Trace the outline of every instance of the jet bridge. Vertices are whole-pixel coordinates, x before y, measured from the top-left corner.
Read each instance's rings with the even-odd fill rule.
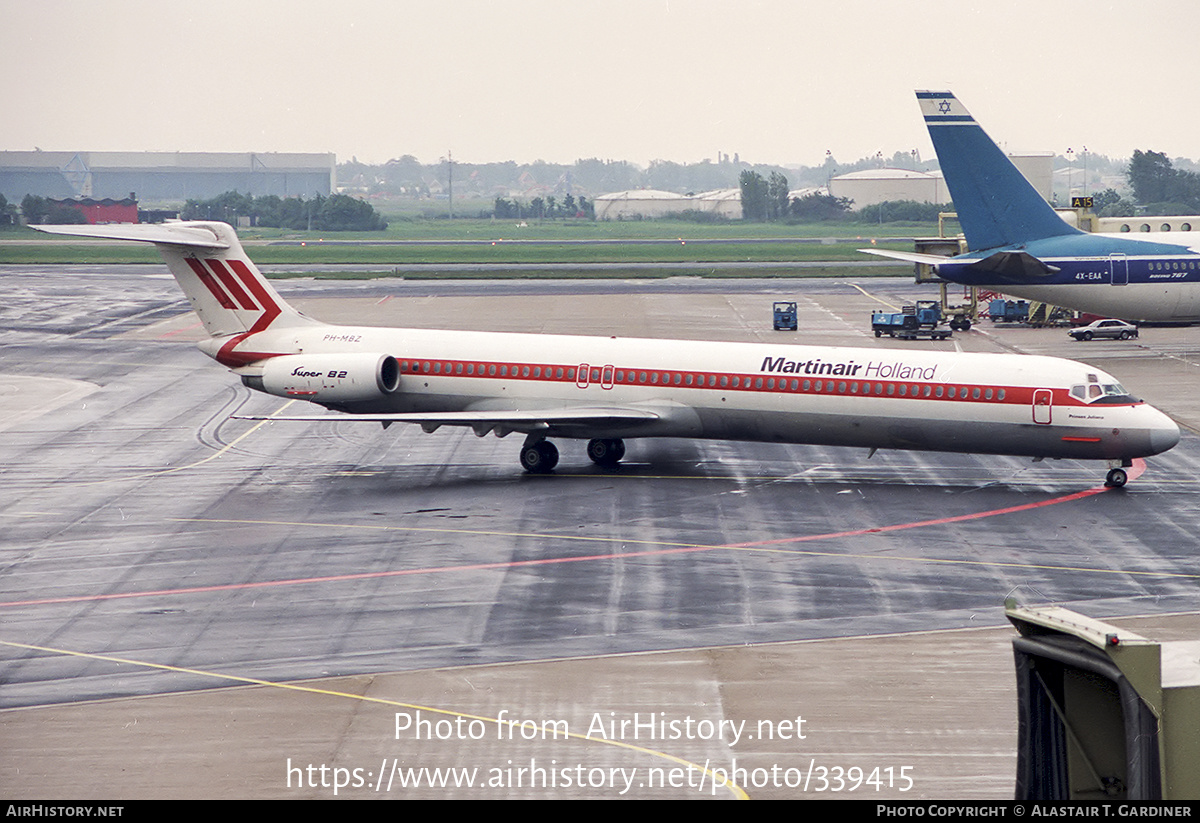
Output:
[[[1196,799],[1200,776],[1200,641],[1156,642],[1121,628],[1057,607],[1026,607],[1006,600],[1006,615],[1020,633],[1013,641],[1017,680],[1019,719],[1016,800],[1155,800]]]

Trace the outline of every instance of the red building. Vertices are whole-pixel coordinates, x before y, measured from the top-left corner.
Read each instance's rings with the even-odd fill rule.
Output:
[[[138,210],[137,201],[131,198],[116,200],[108,198],[100,200],[86,198],[80,199],[49,200],[52,208],[62,207],[74,209],[83,215],[88,224],[125,223],[138,223]]]

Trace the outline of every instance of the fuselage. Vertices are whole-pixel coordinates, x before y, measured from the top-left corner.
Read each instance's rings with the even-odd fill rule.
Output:
[[[958,256],[936,266],[939,277],[967,285],[989,288],[1012,295],[1133,321],[1172,323],[1200,323],[1200,254],[1180,238],[1171,243],[1161,236],[1150,238],[1087,234],[1034,240],[1021,245]],[[1023,251],[1059,271],[1033,275],[1005,275],[974,265],[999,251]]]
[[[598,337],[332,326],[302,315],[284,301],[249,260],[232,228],[223,223],[193,222],[157,226],[53,227],[53,233],[147,241],[157,246],[209,335],[199,348],[235,373],[252,389],[348,413],[340,419],[364,422],[416,424],[429,433],[443,426],[468,426],[476,435],[524,433],[520,459],[527,472],[550,472],[558,460],[558,450],[547,438],[587,439],[587,457],[600,465],[613,466],[625,453],[624,437],[679,437],[1109,460],[1109,485],[1124,485],[1130,460],[1166,451],[1179,441],[1179,429],[1169,418],[1126,392],[1109,374],[1070,360],[1020,355]],[[271,418],[313,421],[313,415],[292,416],[279,410]]]
[[[928,255],[907,258],[934,266],[940,276],[954,282],[994,289],[1008,294],[1133,321],[1200,323],[1200,254],[1186,235],[1130,233],[1115,235],[1088,234],[1066,224],[950,91],[926,90],[916,94],[970,252],[944,261],[930,260]]]
[[[1039,356],[763,344],[351,327],[318,326],[253,334],[238,345],[256,352],[256,365],[238,369],[253,384],[255,371],[275,357],[285,357],[284,379],[270,393],[304,399],[350,414],[524,411],[564,408],[639,408],[654,412],[653,420],[616,422],[607,427],[551,426],[544,435],[575,438],[632,437],[683,437],[1110,460],[1147,456],[1171,448],[1179,439],[1179,428],[1161,412],[1129,395],[1111,375],[1075,361]],[[348,401],[321,395],[320,382],[339,370],[332,356],[371,358],[378,353],[392,356],[400,367],[398,389]],[[306,367],[306,353],[319,353],[321,368]],[[222,350],[216,341],[205,349],[214,354]]]

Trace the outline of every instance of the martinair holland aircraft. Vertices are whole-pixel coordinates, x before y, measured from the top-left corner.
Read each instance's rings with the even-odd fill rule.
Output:
[[[1127,392],[1113,377],[1088,365],[1050,357],[924,351],[332,326],[300,314],[282,299],[246,255],[232,227],[218,222],[182,222],[173,224],[39,227],[54,233],[151,242],[157,247],[209,334],[199,348],[241,377],[246,386],[275,396],[306,400],[345,415],[270,417],[277,420],[350,420],[417,424],[430,433],[443,426],[468,426],[477,436],[525,434],[519,460],[528,472],[548,472],[558,463],[558,450],[548,438],[587,439],[587,456],[598,465],[613,465],[624,456],[626,437],[680,437],[884,448],[1108,460],[1108,485],[1124,485],[1131,459],[1163,452],[1179,442],[1179,428],[1167,416]]]
[[[863,252],[931,265],[942,279],[996,290],[1012,295],[1133,321],[1192,323],[1200,321],[1200,243],[1168,233],[1088,234],[1068,225],[1045,201],[949,91],[917,91],[917,96],[970,251],[953,257],[872,249]]]

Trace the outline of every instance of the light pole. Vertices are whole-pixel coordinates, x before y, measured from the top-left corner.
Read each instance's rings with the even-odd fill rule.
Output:
[[[448,217],[451,221],[453,218],[453,166],[452,153],[449,149],[447,153],[448,185]]]
[[[1082,195],[1087,196],[1090,190],[1088,182],[1088,167],[1087,163],[1088,151],[1086,145],[1083,145],[1083,152],[1084,178]]]
[[[1068,162],[1068,203],[1072,197],[1073,187],[1073,160],[1074,154],[1073,149],[1069,147],[1066,151]]]

